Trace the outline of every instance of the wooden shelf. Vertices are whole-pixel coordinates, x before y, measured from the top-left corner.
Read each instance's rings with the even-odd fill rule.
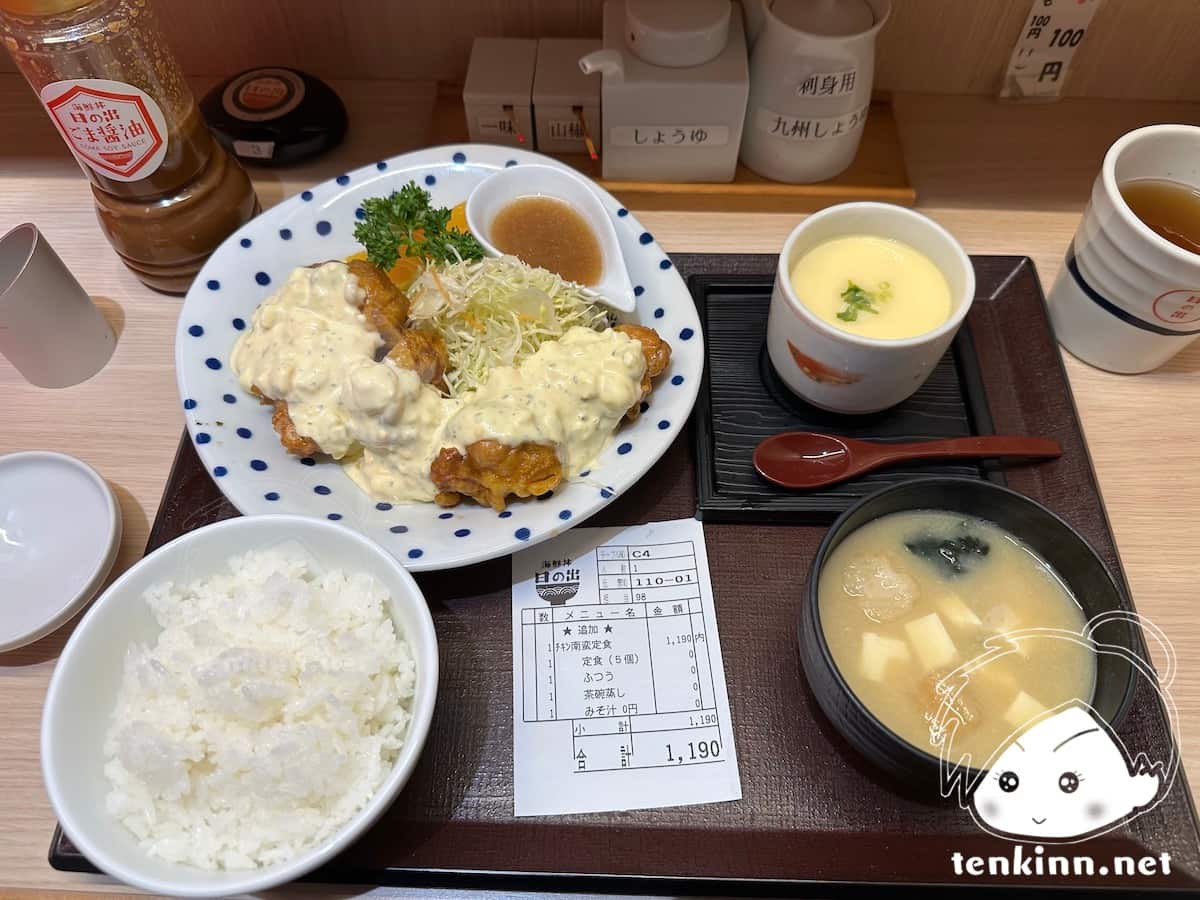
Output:
[[[725,183],[644,182],[601,178],[601,163],[583,154],[550,154],[592,178],[634,211],[655,210],[717,212],[811,212],[837,203],[859,200],[875,200],[910,206],[916,203],[916,192],[909,180],[890,100],[882,98],[873,101],[857,156],[850,167],[834,179],[814,184],[787,184],[766,179],[739,164],[733,182]],[[467,140],[466,120],[460,94],[452,89],[440,91],[430,131],[435,143],[459,143]]]

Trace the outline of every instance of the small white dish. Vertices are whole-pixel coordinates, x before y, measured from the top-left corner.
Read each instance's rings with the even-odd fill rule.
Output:
[[[426,739],[438,689],[438,647],[432,619],[420,588],[399,561],[373,541],[342,525],[301,516],[270,515],[229,519],[187,533],[140,560],[111,585],[84,616],[64,648],[48,687],[41,725],[41,757],[43,776],[52,806],[67,836],[92,863],[114,878],[155,894],[188,897],[216,897],[263,891],[300,877],[343,851],[386,811],[412,774]],[[166,579],[184,583],[223,569],[231,556],[286,541],[298,541],[321,565],[364,571],[378,579],[390,593],[392,616],[408,642],[418,671],[408,736],[385,780],[364,807],[327,839],[285,862],[253,870],[208,871],[152,857],[138,845],[137,839],[107,812],[105,799],[109,790],[103,746],[123,674],[127,648],[134,642],[152,644],[161,630],[142,593]]]
[[[24,451],[0,457],[0,574],[0,653],[32,643],[63,625],[92,597],[111,569],[120,545],[122,524],[119,507],[108,485],[90,466],[70,456],[48,451]]]
[[[466,215],[468,227],[491,257],[505,255],[490,242],[491,226],[500,210],[515,200],[526,197],[549,197],[566,203],[582,216],[592,229],[600,246],[602,257],[602,272],[599,283],[581,286],[598,301],[620,312],[631,313],[637,308],[634,291],[615,230],[603,203],[586,180],[560,168],[535,164],[527,164],[501,169],[478,184],[466,199]]]

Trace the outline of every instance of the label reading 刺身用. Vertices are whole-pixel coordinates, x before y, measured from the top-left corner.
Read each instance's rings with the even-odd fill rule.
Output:
[[[166,119],[156,101],[147,93],[132,85],[105,79],[73,79],[49,83],[40,90],[40,97],[53,121],[79,161],[105,177],[119,181],[131,182],[147,177],[159,168],[166,154],[168,143]]]
[[[795,92],[797,96],[809,98],[824,98],[841,97],[854,93],[857,77],[857,70],[850,69],[837,72],[815,72],[808,75],[796,85]]]

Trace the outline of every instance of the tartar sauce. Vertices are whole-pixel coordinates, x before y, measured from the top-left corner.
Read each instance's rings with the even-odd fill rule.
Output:
[[[646,366],[640,343],[613,329],[599,332],[579,326],[569,329],[560,340],[543,343],[534,355],[514,367],[492,368],[487,380],[449,420],[445,430],[446,445],[462,450],[473,441],[490,438],[511,446],[526,442],[554,444],[567,477],[574,477],[594,460],[627,411],[641,398],[640,382]]]
[[[489,438],[513,447],[525,441],[554,445],[567,477],[574,477],[594,460],[629,408],[640,399],[640,384],[646,365],[639,343],[622,332],[574,327],[558,340],[544,343],[533,356],[514,366],[493,368],[484,385],[461,400],[447,399],[409,370],[375,359],[384,343],[359,311],[364,293],[344,263],[332,262],[316,267],[295,269],[281,288],[256,309],[250,326],[236,343],[231,362],[244,390],[256,385],[265,396],[286,401],[297,430],[345,465],[348,476],[376,499],[432,501],[437,491],[430,478],[430,463],[444,446],[464,451],[473,442]]]

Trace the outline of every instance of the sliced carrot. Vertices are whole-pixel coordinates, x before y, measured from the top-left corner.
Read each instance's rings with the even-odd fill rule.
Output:
[[[399,289],[404,290],[410,287],[420,273],[421,265],[421,260],[415,257],[400,257],[387,274]],[[346,257],[347,262],[355,260],[366,259],[367,255],[363,250]]]
[[[420,273],[422,262],[418,257],[402,256],[388,272],[389,277],[402,291],[410,287]],[[462,233],[468,233],[470,228],[466,225],[465,202],[459,204],[452,208],[448,227]],[[346,257],[347,261],[367,258],[367,254],[363,250]],[[421,239],[422,234],[419,230],[413,234],[417,241]]]

